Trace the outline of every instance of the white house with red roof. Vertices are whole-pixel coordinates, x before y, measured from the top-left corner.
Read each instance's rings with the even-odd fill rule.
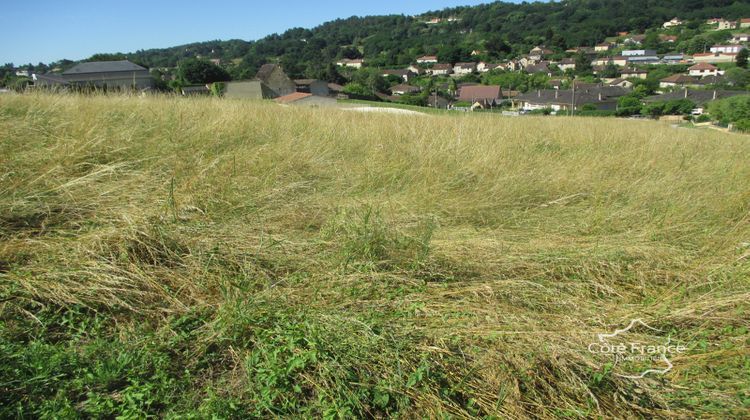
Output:
[[[695,77],[717,76],[721,74],[719,68],[709,63],[699,63],[694,65],[688,69],[689,75]]]

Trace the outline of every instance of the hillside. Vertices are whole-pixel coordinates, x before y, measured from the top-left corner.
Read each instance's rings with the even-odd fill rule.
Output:
[[[719,17],[734,19],[750,16],[750,3],[743,1],[711,0],[568,0],[563,2],[523,3],[519,4],[498,2],[478,6],[454,8],[426,13],[420,16],[375,16],[338,19],[310,29],[296,28],[255,41],[235,40],[202,42],[162,49],[141,50],[123,54],[97,54],[93,59],[100,60],[124,58],[154,68],[173,68],[183,59],[198,56],[222,60],[236,80],[254,76],[260,65],[274,61],[280,62],[293,78],[305,77],[331,79],[326,66],[342,57],[365,57],[372,66],[408,66],[418,55],[438,53],[446,62],[469,60],[474,49],[490,50],[493,59],[510,58],[525,54],[536,45],[545,44],[558,51],[581,46],[592,46],[621,31],[643,32],[648,29],[660,28],[662,23],[676,16],[689,22],[685,29],[687,40],[696,28],[708,18]],[[52,64],[64,68],[71,65],[70,60]],[[441,24],[427,24],[433,18],[445,19]]]
[[[747,417],[750,397],[748,393],[750,272],[749,167],[750,142],[746,136],[680,129],[652,122],[577,118],[507,118],[474,114],[403,116],[325,109],[300,109],[259,102],[185,98],[52,95],[1,95],[0,101],[0,417],[237,417],[472,417]],[[615,331],[638,317],[659,331],[649,334],[687,347],[668,373],[635,380],[619,376],[621,367],[588,350],[599,334]]]

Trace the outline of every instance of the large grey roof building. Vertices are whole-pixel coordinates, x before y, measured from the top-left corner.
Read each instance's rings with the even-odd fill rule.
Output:
[[[106,90],[112,89],[119,90],[124,90],[135,89],[140,90],[153,87],[153,79],[149,73],[148,69],[126,60],[118,61],[107,61],[79,63],[70,69],[62,73],[63,79],[70,85],[81,87],[87,87]]]

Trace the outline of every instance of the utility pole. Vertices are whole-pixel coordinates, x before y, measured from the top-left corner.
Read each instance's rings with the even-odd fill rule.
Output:
[[[576,86],[575,81],[574,79],[572,86],[572,96],[571,111],[570,115],[573,116],[575,111],[575,100]]]

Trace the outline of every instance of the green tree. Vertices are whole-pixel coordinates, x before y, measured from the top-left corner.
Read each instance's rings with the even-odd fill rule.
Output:
[[[738,67],[743,68],[747,68],[748,64],[748,57],[750,53],[749,52],[747,48],[744,48],[737,54],[736,59],[736,63]]]
[[[708,103],[708,112],[713,119],[725,125],[730,124],[734,124],[737,129],[744,131],[750,131],[750,95],[740,95]]]
[[[189,84],[205,84],[230,80],[231,78],[227,71],[207,60],[197,59],[188,59],[180,63],[177,74],[180,79]]]
[[[512,50],[512,47],[503,39],[497,34],[492,34],[487,38],[485,42],[484,47],[488,56],[492,58],[501,58],[513,51]]]
[[[593,69],[590,57],[583,52],[579,52],[575,58],[575,66],[577,74],[582,75],[591,74]]]
[[[640,98],[635,95],[631,94],[629,95],[623,96],[618,99],[617,114],[619,116],[628,116],[638,114],[640,113],[642,106]]]
[[[750,81],[750,75],[748,71],[743,68],[736,67],[726,70],[725,74],[725,78],[728,84],[729,84],[733,87],[739,88],[743,88],[747,86]]]

